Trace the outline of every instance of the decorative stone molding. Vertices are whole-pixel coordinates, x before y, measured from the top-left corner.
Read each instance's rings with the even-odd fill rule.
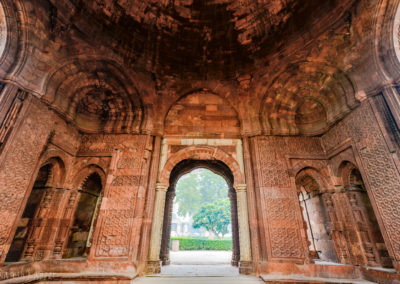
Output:
[[[157,183],[155,188],[156,194],[155,199],[153,219],[151,231],[150,246],[149,257],[149,261],[154,264],[154,263],[159,262],[160,249],[161,243],[163,219],[166,195],[168,187],[162,183]]]
[[[240,254],[240,263],[245,263],[243,262],[249,263],[252,261],[250,239],[250,233],[248,217],[247,194],[246,190],[247,188],[245,184],[239,184],[236,186],[237,198],[238,219],[239,227]],[[239,270],[243,273],[249,273],[248,268],[248,264],[246,270]],[[240,264],[239,268],[243,265]]]

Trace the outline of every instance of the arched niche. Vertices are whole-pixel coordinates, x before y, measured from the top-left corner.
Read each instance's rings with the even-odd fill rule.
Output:
[[[362,257],[364,264],[370,266],[392,268],[393,264],[383,237],[377,218],[376,213],[370,199],[361,173],[355,165],[347,161],[341,163],[339,169],[339,173],[343,183],[354,222],[357,226],[353,228],[355,234],[359,236],[359,243],[362,250]]]
[[[240,137],[240,123],[238,115],[235,109],[223,98],[217,95],[207,92],[197,92],[185,96],[179,100],[169,109],[164,122],[164,136],[167,137],[214,138],[236,138]]]
[[[93,58],[89,59],[72,58],[68,61],[64,62],[64,65],[53,72],[46,80],[45,87],[46,91],[42,99],[67,119],[72,122],[80,129],[85,132],[92,133],[102,132],[109,133],[139,133],[144,114],[142,102],[138,92],[134,86],[133,82],[119,65],[112,61]]]
[[[63,258],[86,257],[88,256],[91,245],[91,238],[94,229],[103,192],[103,187],[102,178],[99,173],[95,171],[88,175],[83,182],[78,191],[77,202],[76,202],[74,214],[70,226],[66,244],[63,253]]]
[[[307,234],[309,251],[311,258],[329,262],[337,262],[338,260],[335,250],[335,246],[330,234],[329,225],[330,219],[321,195],[327,185],[317,170],[310,168],[305,168],[298,173],[295,180],[296,182],[297,192],[304,222],[304,226]]]
[[[294,63],[288,66],[285,70],[278,74],[267,88],[265,88],[265,94],[261,105],[259,115],[263,129],[264,134],[271,135],[318,135],[323,133],[332,125],[349,113],[357,104],[355,96],[354,86],[348,77],[340,70],[332,66],[326,65],[322,63],[317,65],[312,62],[305,61]]]
[[[19,222],[12,242],[5,260],[5,263],[10,262],[17,262],[23,258],[31,256],[31,252],[26,251],[27,247],[27,240],[29,236],[29,233],[32,229],[33,225],[33,221],[36,215],[41,202],[43,201],[50,177],[51,173],[51,164],[48,164],[42,167],[41,167],[37,175],[35,182],[24,209],[23,213]]]
[[[53,157],[46,160],[39,169],[34,183],[26,202],[22,215],[18,223],[17,228],[10,246],[5,262],[17,262],[21,260],[33,260],[36,253],[40,235],[40,226],[44,226],[42,220],[47,218],[47,208],[50,207],[53,200],[54,193],[57,187],[61,186],[65,178],[65,167],[63,161],[58,157]]]

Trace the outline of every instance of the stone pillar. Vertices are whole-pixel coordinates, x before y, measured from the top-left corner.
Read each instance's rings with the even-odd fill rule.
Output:
[[[249,225],[248,218],[247,195],[246,188],[246,184],[240,184],[236,186],[237,198],[238,220],[239,230],[240,252],[240,257],[239,272],[243,274],[249,274],[253,272],[250,239]]]
[[[31,227],[29,228],[28,237],[27,237],[25,249],[22,255],[22,260],[40,260],[47,259],[51,255],[53,246],[51,238],[52,233],[55,231],[52,226],[54,222],[52,216],[50,214],[52,201],[56,191],[56,189],[52,187],[47,187],[41,190],[44,190],[44,196],[37,210],[35,215],[32,220]]]
[[[155,194],[155,190],[149,190],[155,188],[157,179],[161,147],[161,137],[155,135],[154,139],[153,150],[151,158],[151,163],[148,180],[148,185],[146,191],[146,201],[144,209],[143,223],[142,224],[141,245],[139,249],[139,260],[138,271],[143,271],[145,268],[147,262],[150,242],[149,239],[150,239],[152,219],[154,202]]]
[[[325,207],[326,213],[327,211],[328,224],[327,228],[328,234],[332,240],[334,245],[337,257],[340,263],[345,264],[350,264],[351,262],[350,257],[351,259],[350,253],[347,246],[347,241],[344,235],[344,227],[343,223],[339,220],[334,203],[333,198],[334,192],[322,192],[322,199]]]
[[[79,200],[79,195],[78,190],[72,190],[65,188],[61,190],[63,190],[64,199],[63,203],[64,205],[60,215],[59,227],[56,235],[55,240],[53,251],[51,258],[54,259],[61,259],[63,252],[63,247],[67,245],[70,226],[72,224],[76,206]]]
[[[173,202],[175,195],[176,195],[174,191],[169,190],[166,195],[166,199],[164,213],[164,219],[162,235],[162,240],[161,247],[160,258],[162,262],[162,265],[169,265],[170,263],[169,257],[170,243],[171,224],[172,220],[173,206]]]
[[[252,253],[252,258],[255,266],[263,256],[259,254],[263,252],[262,251],[260,241],[260,228],[258,215],[257,210],[257,200],[261,200],[257,194],[254,186],[254,182],[252,161],[252,157],[250,149],[250,139],[247,137],[243,137],[243,154],[245,174],[246,179],[248,204],[249,223],[251,235]]]
[[[159,256],[160,256],[161,238],[162,234],[163,218],[166,196],[167,188],[168,188],[165,184],[157,183],[155,188],[156,192],[155,198],[153,219],[151,231],[150,245],[149,256],[147,264],[146,273],[161,273],[161,268]]]
[[[230,189],[228,196],[230,200],[231,210],[231,214],[232,236],[232,241],[233,247],[232,254],[232,258],[231,262],[232,266],[239,266],[240,254],[239,232],[238,226],[237,205],[237,200],[236,195],[234,191],[234,189]]]

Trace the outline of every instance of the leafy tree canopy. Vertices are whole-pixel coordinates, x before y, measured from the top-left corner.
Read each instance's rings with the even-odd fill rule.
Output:
[[[182,216],[186,216],[186,214],[192,215],[199,211],[202,204],[207,203],[211,203],[218,199],[227,198],[228,188],[226,181],[220,176],[206,169],[196,169],[180,178],[176,186],[176,197],[175,201],[178,205],[178,215]]]
[[[212,232],[216,235],[221,238],[228,233],[228,226],[231,220],[230,213],[230,203],[228,199],[221,199],[215,201],[211,203],[206,203],[202,205],[200,209],[193,217],[193,222],[192,226],[196,229],[203,227],[210,232]]]

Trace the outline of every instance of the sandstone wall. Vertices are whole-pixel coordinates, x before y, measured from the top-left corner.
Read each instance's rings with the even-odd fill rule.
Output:
[[[305,234],[303,227],[301,213],[293,174],[290,170],[290,157],[297,156],[301,159],[306,159],[312,156],[324,155],[323,149],[321,144],[319,138],[296,137],[278,137],[266,136],[260,137],[252,138],[252,146],[257,206],[259,221],[260,234],[261,236],[260,241],[265,243],[261,245],[263,252],[263,260],[276,261],[281,260],[302,263],[308,258],[307,249],[308,246],[305,241]]]
[[[400,174],[397,156],[394,151],[389,151],[388,142],[384,137],[388,134],[378,123],[377,117],[379,114],[375,113],[371,104],[372,100],[363,103],[360,107],[355,110],[343,120],[322,136],[322,140],[327,152],[332,154],[331,163],[331,167],[334,175],[339,177],[339,161],[335,161],[335,157],[345,150],[340,148],[350,141],[353,156],[361,172],[384,237],[389,250],[397,263],[400,258],[400,240],[398,236],[400,235],[400,224],[397,217],[400,213],[399,200],[400,202]],[[347,155],[350,160],[352,155]]]

